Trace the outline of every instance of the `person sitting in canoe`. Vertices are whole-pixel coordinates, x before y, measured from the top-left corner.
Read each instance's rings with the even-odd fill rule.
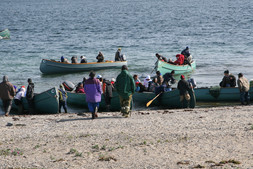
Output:
[[[158,72],[157,70],[155,78],[157,78],[157,83],[160,85],[164,84],[163,83],[163,78],[159,70]]]
[[[158,82],[157,78],[154,78],[149,84],[148,90],[147,91],[151,92],[155,92],[156,88],[160,86],[158,83]]]
[[[189,47],[187,46],[181,53],[183,56],[184,54],[184,64],[187,64],[191,66],[192,58],[192,57],[189,51]]]
[[[225,70],[227,71],[224,71],[224,76],[221,82],[220,83],[220,87],[235,87],[236,85],[236,80],[235,76],[229,73],[229,70]]]
[[[65,57],[64,59],[64,56],[61,56],[61,62],[66,63],[68,63],[68,61]]]
[[[81,61],[79,62],[82,63],[87,63],[87,60],[85,56],[80,56]]]
[[[149,84],[151,81],[150,75],[149,76],[148,74],[144,80],[143,86],[144,85],[145,86],[145,90],[148,90]]]
[[[169,59],[168,63],[170,63],[176,65],[183,65],[184,63],[184,55],[180,54],[177,54],[176,56],[177,60],[175,61],[174,62]]]
[[[167,58],[157,53],[156,54],[157,59],[162,61],[167,62]]]
[[[71,63],[78,63],[77,58],[76,56],[72,56],[71,61]]]
[[[171,85],[171,84],[175,84],[176,83],[176,79],[174,78],[175,72],[173,69],[169,74],[169,72],[163,75],[163,80],[164,78],[163,85],[165,85],[167,87]]]
[[[133,78],[136,84],[136,82],[141,82],[140,79],[139,79],[137,74],[135,74],[134,73]]]
[[[75,90],[76,93],[85,93],[84,90],[83,82],[82,84],[81,82],[79,83],[78,84]]]
[[[104,62],[104,57],[102,53],[103,52],[99,52],[99,53],[96,58],[97,60],[97,62]]]

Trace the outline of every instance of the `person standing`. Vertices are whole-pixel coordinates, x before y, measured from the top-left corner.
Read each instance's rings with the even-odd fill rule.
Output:
[[[164,78],[163,84],[167,85],[165,86],[167,87],[171,85],[171,84],[175,84],[176,83],[176,79],[174,78],[175,72],[176,71],[172,70],[171,73],[167,73],[164,75],[163,76],[163,80]]]
[[[0,98],[2,99],[4,111],[5,112],[5,116],[8,116],[10,112],[11,108],[12,101],[15,95],[15,90],[13,85],[8,81],[8,77],[7,76],[3,76],[3,80],[0,84]]]
[[[111,100],[113,96],[113,87],[110,81],[105,79],[104,78],[103,85],[103,93],[105,100],[106,106],[106,110],[109,111],[110,111],[111,105]]]
[[[18,107],[18,111],[19,113],[23,113],[24,109],[22,102],[23,97],[25,97],[25,93],[26,91],[25,86],[22,86],[18,92],[16,94],[14,98],[14,102]]]
[[[121,56],[121,48],[118,48],[118,49],[115,54],[115,61],[122,61]]]
[[[88,104],[89,111],[92,113],[92,119],[94,119],[98,117],[97,113],[99,106],[99,104],[101,101],[102,88],[101,87],[100,82],[99,80],[95,78],[95,74],[92,70],[89,75],[90,78],[87,80],[85,82],[84,90],[86,94],[86,101]]]
[[[238,79],[237,81],[238,87],[240,91],[240,100],[242,105],[248,104],[246,105],[248,105],[250,101],[249,89],[250,87],[248,80],[244,77],[242,73],[239,73],[238,75]]]
[[[115,84],[115,87],[120,98],[121,112],[124,117],[129,117],[131,109],[131,106],[132,96],[135,90],[135,83],[133,77],[129,74],[128,69],[126,65],[124,65],[123,64],[121,73],[117,76]]]
[[[177,89],[179,90],[180,96],[180,100],[181,106],[183,109],[184,98],[187,102],[187,108],[189,107],[190,97],[188,90],[190,90],[191,89],[188,82],[185,79],[184,75],[181,75],[181,79],[178,83]]]
[[[28,83],[26,95],[26,99],[27,99],[29,107],[29,113],[34,113],[34,83],[33,83],[31,78],[28,78]]]
[[[67,108],[66,104],[67,106],[66,102],[67,98],[67,94],[65,90],[63,85],[62,84],[58,87],[61,87],[58,89],[59,97],[59,113],[61,113],[61,108],[62,106],[66,114],[67,112]]]

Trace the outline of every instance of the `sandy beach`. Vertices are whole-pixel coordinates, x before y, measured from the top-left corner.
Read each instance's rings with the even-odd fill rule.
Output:
[[[81,114],[34,115],[0,117],[0,168],[113,168],[145,168],[149,169],[158,168],[253,168],[253,106],[232,106],[230,107],[198,108],[192,109],[159,110],[145,111],[135,111],[130,118],[125,118],[121,117],[119,112],[107,113],[99,113],[99,118],[91,121],[91,115],[87,113]]]

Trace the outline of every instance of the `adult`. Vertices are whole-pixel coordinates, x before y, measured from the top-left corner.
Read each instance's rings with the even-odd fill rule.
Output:
[[[129,74],[128,69],[126,65],[124,65],[123,64],[121,73],[117,76],[115,84],[115,87],[118,93],[120,98],[121,112],[124,117],[129,117],[131,109],[131,106],[132,96],[135,90],[135,85],[133,77]]]
[[[121,54],[121,48],[118,48],[118,49],[115,54],[115,61],[122,61]]]
[[[105,100],[106,106],[106,110],[109,111],[110,111],[111,104],[111,100],[113,96],[113,86],[109,80],[105,80],[104,78],[103,85],[103,93]]]
[[[0,97],[3,103],[4,113],[5,111],[5,116],[8,116],[11,109],[11,107],[12,101],[15,95],[15,90],[13,85],[8,81],[8,77],[7,76],[3,76],[3,80],[0,84]]]
[[[240,100],[242,105],[249,104],[250,100],[250,98],[249,91],[250,87],[248,79],[245,78],[242,73],[239,73],[238,75],[238,79],[237,81],[238,87],[240,91]]]
[[[22,86],[15,96],[14,98],[14,102],[18,107],[18,111],[19,113],[23,113],[24,109],[22,102],[22,98],[25,97],[25,93],[26,91],[25,86]]]
[[[61,56],[61,62],[64,62],[65,59],[64,56]]]
[[[173,63],[176,65],[183,65],[184,63],[184,55],[180,54],[177,54],[176,57],[177,60]]]
[[[87,60],[85,56],[80,56],[81,61],[79,62],[82,63],[87,63]]]
[[[140,82],[141,82],[140,79],[139,79],[137,74],[135,74],[134,73],[133,78],[135,82],[135,83]]]
[[[89,75],[89,79],[87,79],[85,83],[84,90],[86,94],[86,101],[88,104],[89,111],[92,113],[92,119],[94,119],[98,117],[97,113],[99,106],[100,101],[101,103],[101,97],[102,91],[101,86],[99,80],[95,78],[95,74],[92,70]]]
[[[179,90],[180,98],[180,102],[183,109],[183,103],[185,99],[187,102],[187,107],[189,107],[190,97],[189,93],[188,91],[192,88],[189,85],[189,84],[185,79],[184,75],[181,75],[181,79],[178,83],[177,89]]]
[[[104,57],[102,53],[103,52],[99,52],[99,53],[96,58],[97,60],[97,62],[104,62]]]
[[[236,80],[235,76],[229,73],[229,70],[225,70],[224,72],[224,76],[221,82],[220,83],[220,87],[235,87],[236,85]]]
[[[163,81],[163,78],[159,70],[158,72],[157,70],[155,78],[157,79],[157,83],[160,85],[162,85]]]
[[[175,72],[173,69],[170,73],[167,73],[163,75],[163,80],[164,78],[163,84],[167,87],[171,85],[171,84],[175,84],[176,83],[176,79],[174,78]]]
[[[71,61],[71,63],[78,63],[77,58],[77,56],[72,56]]]
[[[59,113],[61,113],[61,108],[62,106],[66,114],[67,112],[67,105],[66,101],[68,96],[67,97],[67,92],[66,92],[64,87],[62,84],[58,87],[61,87],[58,89],[59,97]]]
[[[27,80],[28,83],[26,95],[26,98],[28,102],[29,108],[29,113],[34,113],[34,83],[33,83],[31,78],[28,78],[28,82]]]
[[[149,76],[148,74],[144,80],[143,86],[144,84],[146,91],[148,89],[150,81],[151,82],[152,81],[150,75]]]
[[[185,58],[187,58],[191,55],[189,51],[189,47],[188,46],[181,52],[182,56],[183,54]]]
[[[167,62],[167,58],[157,53],[156,52],[156,56],[158,60],[163,60],[161,61]]]

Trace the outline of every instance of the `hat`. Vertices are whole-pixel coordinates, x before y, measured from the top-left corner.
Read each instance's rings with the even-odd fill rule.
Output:
[[[238,76],[241,77],[244,75],[241,73],[239,73]]]
[[[146,79],[150,79],[150,75],[147,75],[145,79],[148,80]]]
[[[185,76],[183,75],[181,75],[181,79],[185,79]]]
[[[224,73],[229,74],[229,70],[225,70]]]
[[[111,81],[115,82],[116,81],[115,78],[112,78]]]
[[[103,77],[101,75],[97,75],[97,79],[99,79]]]
[[[121,48],[118,48],[118,50],[121,50]]]
[[[21,88],[25,88],[25,86],[21,86]]]

